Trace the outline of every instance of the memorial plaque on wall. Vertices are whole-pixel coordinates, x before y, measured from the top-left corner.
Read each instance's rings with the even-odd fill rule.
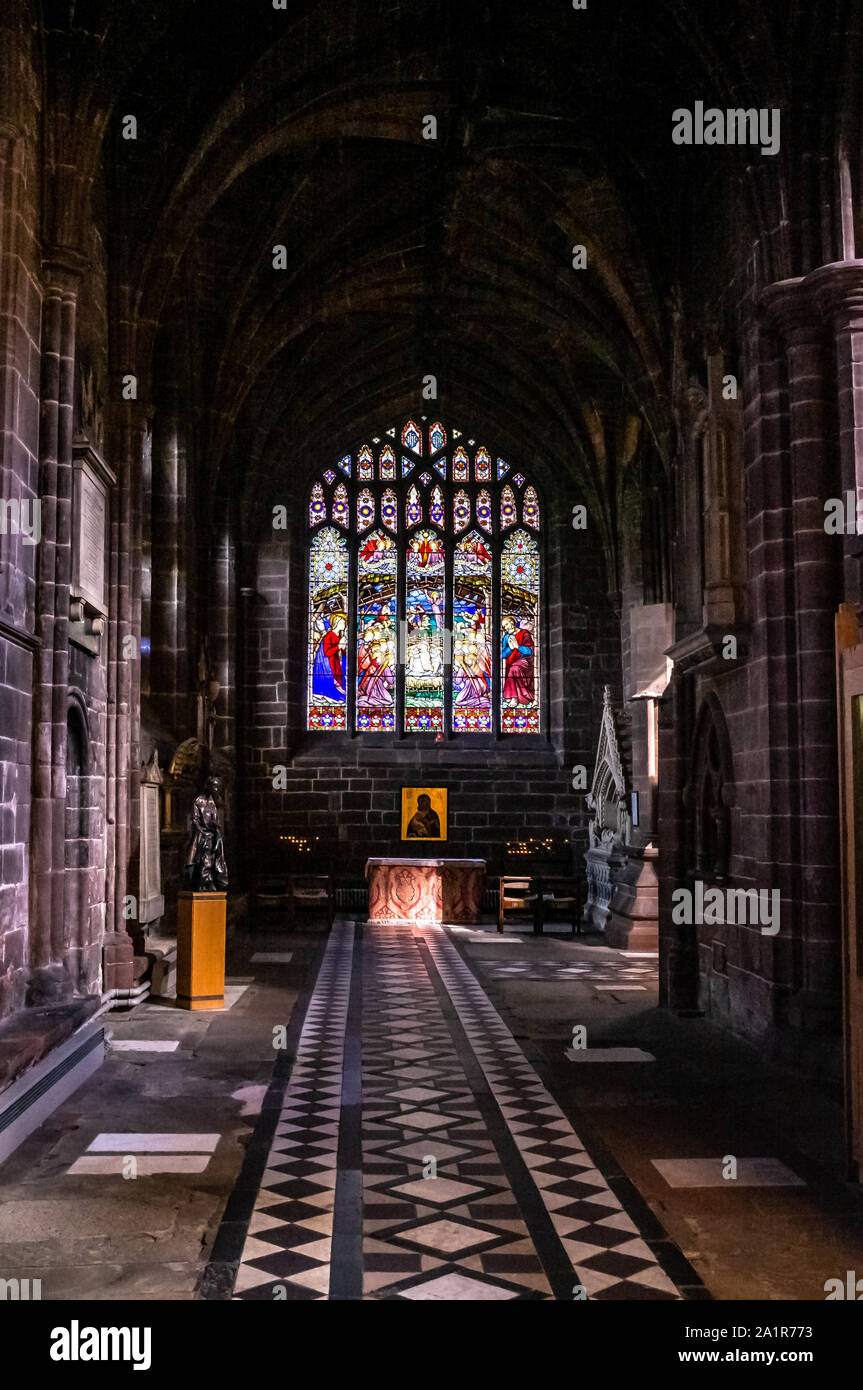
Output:
[[[108,516],[108,494],[106,486],[86,462],[78,461],[75,474],[73,557],[73,597],[82,599],[101,614],[106,613],[105,590],[106,531]]]
[[[138,917],[141,923],[151,922],[164,915],[165,907],[164,898],[161,891],[160,852],[160,806],[158,785],[142,784],[141,790],[140,897]]]
[[[659,699],[665,690],[670,678],[672,664],[665,653],[674,640],[673,623],[673,609],[671,604],[655,604],[651,605],[635,605],[630,610],[630,698],[649,696]]]

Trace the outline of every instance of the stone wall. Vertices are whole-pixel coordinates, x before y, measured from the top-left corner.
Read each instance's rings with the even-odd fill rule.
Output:
[[[37,70],[26,8],[12,3],[0,12],[0,430],[0,498],[17,508],[22,502],[29,509],[39,496],[38,441],[41,361],[41,288],[39,278],[40,156]],[[0,1018],[24,1005],[28,956],[28,922],[32,712],[31,705],[34,677],[34,607],[38,545],[27,544],[5,506],[0,537]]]

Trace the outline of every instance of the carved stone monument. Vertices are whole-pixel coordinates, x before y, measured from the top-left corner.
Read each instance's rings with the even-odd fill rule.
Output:
[[[655,950],[658,942],[658,883],[655,871],[656,850],[654,845],[633,829],[631,788],[625,767],[609,687],[605,686],[603,714],[592,785],[586,801],[594,816],[589,824],[590,848],[585,856],[587,869],[587,900],[582,921],[583,929],[604,932],[608,945],[620,949]]]
[[[88,441],[78,438],[73,443],[73,462],[70,609],[70,639],[94,654],[98,654],[108,615],[107,600],[108,587],[106,563],[111,490],[116,484],[116,476]]]
[[[611,702],[610,687],[604,689],[603,713],[591,789],[586,798],[588,807],[593,814],[588,826],[590,847],[586,854],[587,899],[582,919],[582,930],[605,932],[610,915],[615,875],[625,862],[623,851],[631,825],[629,814],[629,795],[619,748],[617,732]]]
[[[160,919],[165,913],[165,902],[161,886],[160,837],[161,833],[160,790],[163,778],[158,759],[158,752],[154,749],[151,758],[142,771],[139,890],[138,920],[143,925]]]

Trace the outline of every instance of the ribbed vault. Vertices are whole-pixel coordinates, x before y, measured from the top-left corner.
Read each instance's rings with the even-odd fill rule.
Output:
[[[46,45],[77,47],[76,90],[62,94],[91,167],[106,162],[109,231],[121,277],[114,285],[116,371],[134,369],[158,406],[160,383],[172,385],[195,409],[194,466],[206,472],[208,491],[260,504],[262,479],[287,466],[300,491],[322,455],[417,407],[422,377],[435,374],[442,409],[505,442],[549,480],[567,478],[612,536],[618,473],[644,444],[668,463],[672,450],[673,305],[685,298],[690,321],[716,336],[754,280],[786,277],[830,256],[817,243],[838,235],[797,208],[797,245],[787,242],[789,204],[816,195],[833,172],[819,164],[839,134],[822,128],[823,91],[812,90],[810,71],[835,72],[837,86],[848,81],[835,37],[847,22],[846,5],[837,0],[833,25],[804,4],[767,3],[698,7],[673,1],[573,10],[556,1],[465,5],[452,0],[294,4],[284,13],[268,4],[201,6],[106,5],[45,3]],[[698,100],[790,108],[781,157],[769,162],[734,148],[716,153],[708,173],[724,216],[692,230],[713,192],[704,164],[670,142],[670,111]],[[706,285],[703,261],[729,238],[743,248],[730,283]],[[785,186],[789,155],[811,151],[812,189]],[[138,118],[138,141],[122,141],[119,123],[127,111]],[[574,244],[587,247],[588,269],[571,268]],[[423,116],[438,120],[438,139],[423,140]],[[287,247],[287,270],[272,269],[276,244]],[[728,44],[730,29],[747,40]]]

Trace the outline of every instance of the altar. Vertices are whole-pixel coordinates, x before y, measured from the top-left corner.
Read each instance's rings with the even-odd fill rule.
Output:
[[[486,861],[481,859],[370,858],[364,871],[369,884],[369,922],[374,923],[407,922],[422,925],[435,923],[476,924],[481,913],[486,874]]]

